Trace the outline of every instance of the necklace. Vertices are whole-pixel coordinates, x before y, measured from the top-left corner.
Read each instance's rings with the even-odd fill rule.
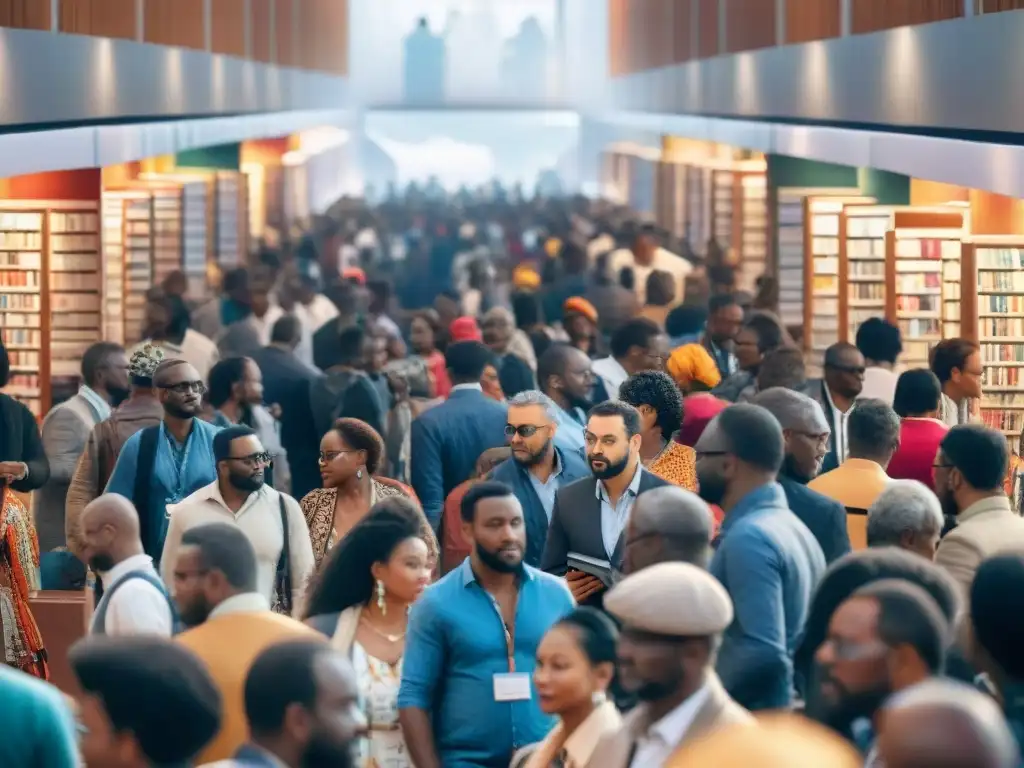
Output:
[[[406,637],[407,631],[404,631],[399,634],[389,634],[378,628],[367,618],[364,615],[363,619],[363,623],[373,632],[382,638],[386,639],[389,643],[396,643],[402,640]]]

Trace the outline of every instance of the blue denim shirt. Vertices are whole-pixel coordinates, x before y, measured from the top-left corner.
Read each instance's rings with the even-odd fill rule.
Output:
[[[544,739],[556,721],[539,710],[535,689],[529,701],[495,702],[493,675],[508,673],[508,655],[503,623],[489,594],[478,584],[468,559],[433,586],[411,607],[398,707],[422,709],[432,714],[435,741],[441,763],[446,768],[507,767],[516,749]],[[562,580],[524,565],[515,620],[515,671],[533,675],[536,648],[546,631],[574,608],[573,597]]]
[[[719,544],[711,564],[711,572],[726,588],[734,603],[735,619],[725,633],[717,664],[717,671],[729,693],[741,704],[751,710],[782,708],[791,705],[794,685],[793,656],[803,632],[811,597],[825,570],[825,561],[819,544],[809,530],[789,509],[781,485],[772,483],[753,490],[727,513],[720,529]]]

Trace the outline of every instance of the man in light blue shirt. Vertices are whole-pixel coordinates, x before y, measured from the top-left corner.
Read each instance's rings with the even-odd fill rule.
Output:
[[[515,750],[544,738],[556,722],[540,711],[532,681],[536,649],[547,630],[575,607],[565,582],[524,564],[526,533],[522,508],[509,486],[495,481],[483,481],[472,486],[462,500],[463,531],[474,547],[469,558],[425,592],[411,608],[398,704],[402,728],[413,764],[425,768],[507,768]]]
[[[794,691],[793,656],[803,633],[811,597],[826,568],[820,545],[806,526],[788,509],[785,493],[775,480],[785,455],[782,429],[773,415],[760,406],[739,403],[724,410],[712,420],[696,444],[697,471],[701,497],[725,510],[710,571],[728,590],[735,607],[735,620],[725,633],[716,668],[729,694],[748,710],[785,709],[792,703]]]
[[[212,438],[221,429],[198,418],[205,386],[197,370],[179,358],[163,361],[154,371],[153,382],[164,410],[164,419],[158,426],[146,428],[130,437],[123,447],[104,493],[116,493],[132,500],[139,514],[140,532],[145,551],[158,564],[162,553],[167,527],[166,505],[180,502],[195,491],[217,480]]]
[[[559,438],[567,447],[571,447],[585,454],[585,444],[586,411],[591,407],[590,398],[595,381],[590,358],[580,350],[568,344],[558,343],[550,346],[538,360],[538,388],[556,404],[555,414],[559,430]]]

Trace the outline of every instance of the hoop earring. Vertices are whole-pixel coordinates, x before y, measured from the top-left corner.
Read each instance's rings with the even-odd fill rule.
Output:
[[[382,615],[386,615],[385,587],[382,581],[378,579],[376,585],[377,605]]]

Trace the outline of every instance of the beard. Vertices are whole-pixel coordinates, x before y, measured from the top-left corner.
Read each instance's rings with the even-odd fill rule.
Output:
[[[109,553],[96,553],[89,558],[88,566],[95,573],[105,573],[114,568],[115,563],[112,557]]]
[[[521,570],[523,558],[523,552],[521,548],[519,550],[518,558],[513,562],[502,557],[499,553],[488,550],[476,543],[475,547],[478,557],[485,566],[498,573],[515,573]]]
[[[192,603],[186,604],[178,603],[179,618],[186,627],[195,627],[204,623],[210,615],[212,608],[204,596],[199,596]]]
[[[718,476],[707,473],[702,473],[698,475],[698,492],[700,497],[709,504],[720,506],[727,490],[727,485],[724,479]]]
[[[613,462],[609,457],[600,457],[593,455],[588,455],[588,462],[592,473],[598,480],[606,480],[620,475],[626,468],[629,462],[630,457],[628,451],[620,460]],[[599,469],[594,466],[595,459],[599,459],[605,463],[604,469]]]
[[[131,390],[127,387],[108,386],[107,391],[112,401],[111,405],[115,408],[128,399]]]
[[[233,473],[229,473],[229,481],[232,486],[240,491],[252,493],[258,491],[264,484],[264,476],[262,472],[255,475],[240,475]]]
[[[322,768],[327,765],[336,768],[355,768],[354,741],[341,744],[325,735],[319,728],[312,733],[309,741],[300,759],[300,767],[305,768]]]
[[[825,703],[822,713],[821,722],[841,734],[850,737],[853,724],[859,719],[864,718],[870,719],[892,693],[889,686],[885,685],[871,689],[853,693],[842,691],[842,700],[834,704]]]
[[[545,458],[553,441],[549,438],[544,444],[538,452],[532,453],[525,456],[517,454],[513,451],[512,455],[517,464],[527,468],[531,468],[541,463]]]
[[[583,396],[575,396],[568,393],[567,398],[571,406],[575,408],[580,408],[585,414],[589,411],[593,404],[591,398]]]
[[[950,520],[954,520],[954,525],[958,512],[958,508],[953,494],[947,490],[937,491],[937,493],[946,524],[948,525]]]
[[[197,404],[197,406],[193,408],[191,407],[187,408],[167,402],[164,402],[164,411],[175,418],[184,419],[194,418],[199,411],[201,406]]]
[[[808,476],[799,466],[792,454],[786,454],[783,463],[781,470],[781,474],[803,485],[807,484],[814,479],[814,475]]]

